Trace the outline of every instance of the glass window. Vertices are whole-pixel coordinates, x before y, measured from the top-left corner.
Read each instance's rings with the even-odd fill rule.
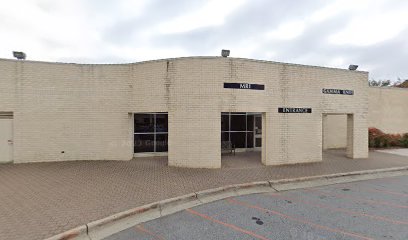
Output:
[[[255,131],[253,130],[254,128],[254,115],[247,115],[247,131]]]
[[[168,151],[168,113],[152,113],[150,114],[134,114],[134,153],[145,152],[164,152]]]
[[[221,131],[229,131],[229,115],[226,115],[222,114],[221,117]]]
[[[246,146],[246,133],[244,132],[231,132],[231,140],[232,144],[234,144],[236,148],[245,148]]]
[[[221,141],[230,141],[238,148],[254,148],[254,133],[256,126],[254,130],[254,124],[261,124],[261,118],[257,118],[258,115],[245,113],[241,113],[233,112],[229,113],[221,112]]]
[[[157,134],[156,137],[156,152],[167,152],[168,150],[168,134]]]
[[[256,118],[255,116],[255,126],[256,134],[262,134],[262,118],[261,116],[257,116]]]
[[[246,115],[231,115],[231,131],[246,131]]]
[[[222,132],[221,135],[221,141],[229,141],[229,132]]]
[[[154,134],[135,134],[134,137],[134,151],[135,153],[142,152],[154,152]]]
[[[254,145],[253,132],[247,132],[247,148],[251,148],[255,147],[252,145]]]
[[[166,114],[156,114],[156,132],[168,132],[168,115]]]
[[[154,131],[154,115],[152,114],[134,114],[134,127],[135,133],[149,133],[149,132],[153,133]]]

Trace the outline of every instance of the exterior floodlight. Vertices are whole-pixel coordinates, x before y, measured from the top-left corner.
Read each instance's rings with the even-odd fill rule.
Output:
[[[25,60],[26,58],[26,54],[23,52],[13,51],[13,56],[19,60]]]
[[[228,57],[230,53],[230,50],[228,50],[222,49],[221,53],[222,57]]]
[[[353,71],[357,70],[358,66],[359,65],[349,65],[349,70]]]

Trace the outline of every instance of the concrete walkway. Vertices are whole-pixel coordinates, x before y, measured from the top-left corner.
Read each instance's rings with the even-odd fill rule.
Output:
[[[329,151],[324,153],[324,161],[320,163],[303,164],[273,167],[266,167],[260,164],[260,152],[240,153],[235,156],[227,155],[223,157],[222,169],[215,170],[201,169],[187,169],[175,168],[166,166],[167,157],[143,158],[125,162],[119,161],[83,161],[50,163],[12,164],[0,165],[0,239],[42,239],[86,223],[132,208],[153,202],[197,191],[233,184],[276,179],[300,177],[354,171],[394,167],[408,166],[408,157],[378,152],[370,152],[370,159],[353,160],[345,158],[343,151]]]
[[[394,149],[380,150],[376,150],[379,152],[388,153],[397,155],[404,156],[408,157],[408,148],[404,148],[400,149]]]

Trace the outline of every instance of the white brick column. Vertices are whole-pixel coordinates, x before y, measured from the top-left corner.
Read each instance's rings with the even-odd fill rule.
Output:
[[[221,112],[210,111],[209,109],[198,109],[194,110],[190,109],[180,110],[169,112],[169,124],[168,147],[168,162],[169,166],[196,168],[221,168],[221,123]]]
[[[322,143],[323,149],[321,150],[327,150],[328,148],[327,144],[328,142],[326,137],[328,133],[329,129],[328,115],[324,114],[322,116]]]
[[[368,131],[366,115],[348,114],[347,117],[347,157],[352,158],[368,158]]]

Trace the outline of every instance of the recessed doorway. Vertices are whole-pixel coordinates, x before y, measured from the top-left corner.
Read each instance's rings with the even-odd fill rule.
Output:
[[[354,126],[354,114],[350,114],[342,113],[344,114],[336,113],[326,113],[321,117],[323,117],[322,124],[323,122],[322,136],[322,140],[323,158],[325,158],[325,155],[333,153],[351,158],[353,158]]]
[[[259,166],[259,167],[263,166],[261,163],[262,141],[262,114],[253,112],[221,112],[221,144],[222,166],[228,168],[243,168]],[[234,154],[223,146],[227,146],[229,145],[224,143],[229,143],[236,153]]]
[[[221,141],[230,141],[235,148],[239,151],[254,150],[260,150],[262,142],[262,117],[261,113],[235,112],[223,112],[221,115]]]

